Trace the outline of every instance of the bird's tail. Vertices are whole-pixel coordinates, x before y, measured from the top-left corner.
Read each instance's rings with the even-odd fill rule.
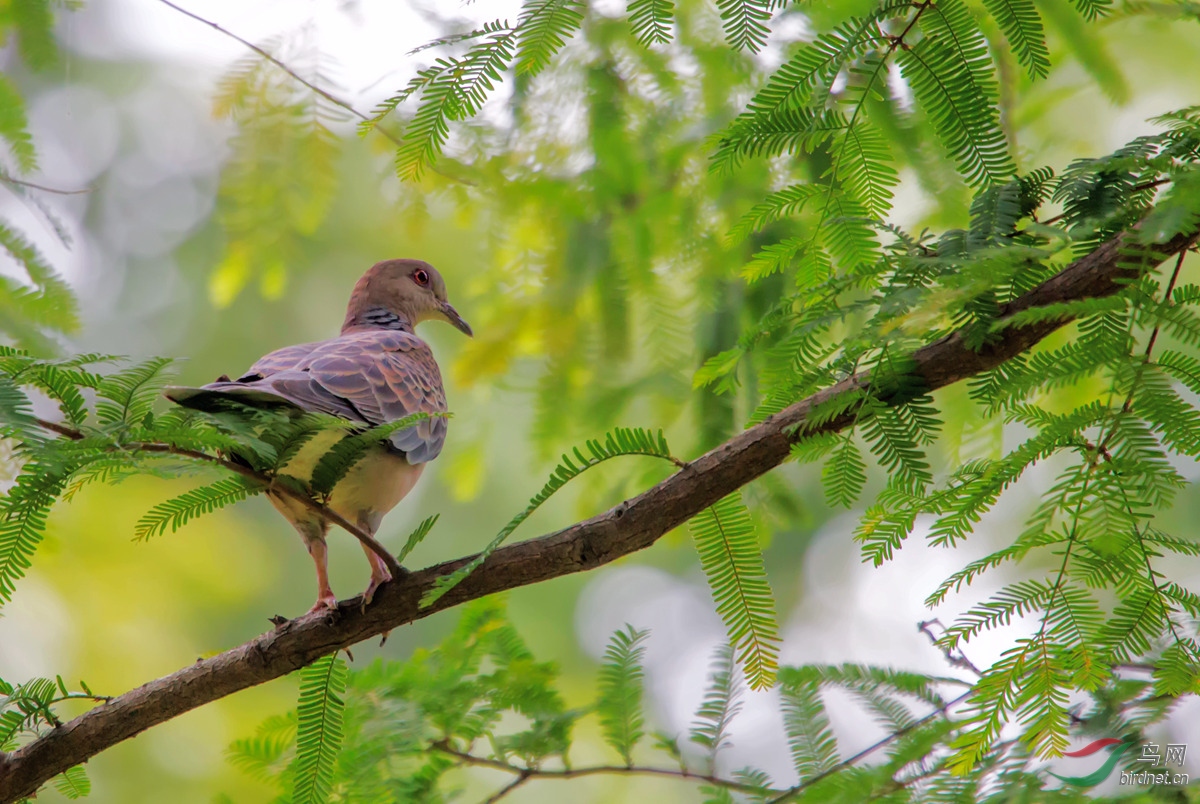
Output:
[[[166,386],[162,393],[170,400],[183,406],[210,413],[217,413],[247,408],[270,409],[284,409],[297,407],[293,403],[282,397],[264,390],[236,382],[219,381],[202,387]]]

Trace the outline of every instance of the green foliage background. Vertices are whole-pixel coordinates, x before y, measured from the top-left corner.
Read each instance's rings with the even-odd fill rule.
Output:
[[[64,16],[57,48],[36,15],[63,11],[56,3],[0,3],[0,22],[13,42],[0,83],[0,129],[11,174],[88,193],[62,197],[8,182],[0,238],[22,273],[0,282],[0,324],[13,342],[39,354],[89,352],[187,356],[180,378],[194,384],[242,369],[266,350],[333,334],[350,284],[372,261],[389,256],[420,256],[444,271],[453,301],[479,333],[470,343],[437,324],[424,328],[444,367],[453,416],[447,450],[381,532],[393,550],[428,515],[441,517],[407,562],[417,566],[479,550],[543,484],[561,451],[620,426],[663,429],[675,456],[694,456],[800,392],[793,352],[816,364],[823,343],[754,343],[754,329],[784,295],[823,279],[828,265],[876,249],[857,217],[888,214],[911,233],[967,226],[1003,209],[972,208],[972,185],[1104,155],[1153,127],[1144,120],[1195,102],[1200,50],[1195,8],[1182,4],[944,3],[945,15],[978,14],[985,35],[967,44],[970,64],[998,52],[1000,83],[968,70],[957,77],[979,83],[979,104],[964,111],[966,141],[942,120],[887,102],[886,82],[864,89],[815,70],[804,102],[832,95],[848,119],[866,109],[854,149],[819,147],[795,162],[762,156],[814,144],[774,131],[780,96],[757,88],[785,54],[769,44],[752,4],[676,4],[678,55],[638,44],[663,38],[662,3],[634,3],[633,24],[592,12],[582,35],[550,61],[545,48],[578,24],[569,5],[533,39],[502,26],[448,50],[466,60],[472,89],[458,96],[432,72],[417,73],[409,106],[384,103],[358,137],[349,114],[251,53],[228,66],[212,85],[192,80],[185,65],[87,45],[112,36],[100,2]],[[95,694],[115,694],[261,632],[270,614],[297,615],[313,597],[310,561],[292,532],[260,498],[223,510],[142,545],[130,541],[144,512],[195,483],[137,476],[114,487],[92,486],[53,511],[35,566],[0,618],[0,677],[83,676]],[[804,567],[855,564],[854,523],[840,513],[883,488],[885,475],[862,457],[868,445],[849,440],[815,447],[832,456],[826,465],[792,464],[744,490],[772,581],[788,664],[859,659],[950,674],[942,655],[913,627],[879,655],[844,634],[848,623],[866,629],[890,600],[843,601]],[[94,801],[157,801],[168,788],[178,801],[265,800],[275,791],[269,774],[224,761],[224,747],[255,733],[276,741],[289,725],[267,719],[296,705],[298,680],[248,691],[164,725],[89,762]],[[605,617],[575,607],[619,608],[595,577],[571,577],[509,595],[508,616],[536,659],[559,665],[561,699],[546,705],[548,724],[608,685],[608,707],[577,730],[574,761],[609,760],[604,735],[626,747],[631,732],[679,726],[679,705],[656,686],[643,726],[620,709],[622,679],[603,675],[596,660],[609,635],[586,631]],[[998,458],[1022,430],[980,425],[964,388],[937,394],[946,434],[923,459],[884,450],[878,456],[914,489],[962,458]],[[667,463],[609,460],[553,498],[524,525],[529,536],[601,509],[665,476]],[[817,678],[786,669],[779,743],[805,771],[818,772],[833,760],[813,700]],[[673,780],[600,779],[531,785],[514,800],[557,800],[567,783],[577,800],[698,800],[694,787]],[[289,31],[263,44],[308,80],[333,87],[337,59],[308,31]],[[454,613],[431,618],[355,651],[355,668],[437,644],[459,621]],[[829,48],[875,5],[849,0],[775,11],[792,30],[836,31]],[[708,593],[685,532],[626,562],[652,565]],[[979,556],[1006,545],[1034,506],[1019,496],[979,529]],[[333,537],[333,588],[345,597],[365,583],[365,566],[351,538]],[[866,558],[884,559],[897,547],[885,525],[918,512],[895,495],[864,540]],[[1101,393],[1099,379],[1064,376],[1056,413]],[[1197,500],[1191,480],[1160,528],[1188,535]],[[689,713],[700,706],[711,631],[698,631]],[[488,114],[468,124],[496,80],[486,59],[516,65]],[[980,622],[1001,622],[1044,591],[1016,590],[1025,597],[971,613]],[[396,64],[407,76],[442,53],[397,51]],[[405,83],[393,75],[369,100],[344,93],[362,113]],[[851,717],[838,736],[861,748],[874,727]],[[482,798],[495,777],[463,775],[471,795]],[[938,92],[936,84],[911,79],[918,105]],[[952,560],[916,593],[923,597],[960,564]],[[837,338],[867,323],[866,313],[831,327]],[[939,614],[947,622],[985,596],[982,592]],[[831,176],[845,189],[831,194],[804,182]],[[50,233],[64,221],[74,240],[67,252]],[[1046,44],[1030,34],[1032,8],[1040,12]],[[898,49],[897,62],[906,69],[925,52]],[[79,292],[77,308],[53,269],[62,271]],[[442,19],[447,36],[471,27]],[[1196,282],[1194,257],[1179,284]],[[737,147],[727,132],[755,135]],[[825,558],[808,552],[819,533]],[[449,156],[431,160],[448,136]],[[329,661],[308,671],[341,672]]]

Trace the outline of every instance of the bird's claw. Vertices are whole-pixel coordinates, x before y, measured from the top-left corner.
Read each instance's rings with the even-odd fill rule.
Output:
[[[361,610],[365,613],[367,606],[372,602],[377,591],[380,587],[393,580],[389,572],[385,577],[378,578],[372,577],[367,587],[362,594]]]
[[[312,614],[320,612],[327,612],[336,611],[338,607],[338,601],[331,592],[330,594],[319,597],[314,605],[310,609],[307,614]]]

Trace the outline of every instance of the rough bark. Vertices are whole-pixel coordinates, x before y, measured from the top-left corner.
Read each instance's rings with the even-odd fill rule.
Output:
[[[420,609],[418,600],[436,579],[472,560],[467,557],[415,572],[382,588],[364,613],[357,598],[343,602],[334,614],[305,616],[215,657],[205,659],[106,702],[0,758],[0,804],[26,797],[55,775],[140,732],[217,699],[287,674],[322,656],[431,614],[487,595],[595,568],[646,547],[708,506],[784,462],[793,443],[805,433],[838,431],[854,421],[853,409],[815,427],[803,426],[812,407],[847,391],[868,386],[871,379],[863,372],[801,401],[697,458],[651,489],[592,518],[548,535],[500,548],[470,576],[430,608]],[[1006,307],[1003,316],[1035,307],[1113,294],[1138,273],[1193,245],[1200,231],[1152,246],[1140,246],[1129,234],[1107,242]],[[951,334],[914,352],[912,369],[932,391],[994,367],[1026,350],[1069,320],[1064,319],[1002,330],[997,339],[978,350],[967,347],[961,333]]]

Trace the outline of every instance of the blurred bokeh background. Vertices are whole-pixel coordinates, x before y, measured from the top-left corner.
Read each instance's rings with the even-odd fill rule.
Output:
[[[90,0],[58,16],[59,60],[34,73],[6,46],[0,62],[27,99],[41,169],[29,179],[70,194],[0,188],[0,212],[37,244],[80,297],[82,325],[60,350],[179,357],[181,380],[195,384],[242,370],[267,350],[335,334],[353,281],[379,258],[426,258],[446,275],[451,299],[478,333],[472,342],[436,322],[423,329],[443,366],[453,418],[446,450],[380,532],[393,549],[414,524],[436,511],[442,519],[409,561],[416,567],[478,550],[539,487],[559,452],[616,425],[664,428],[675,453],[691,457],[741,429],[756,399],[752,380],[731,395],[693,389],[692,374],[704,359],[728,347],[772,300],[772,280],[748,288],[738,274],[759,243],[730,246],[723,235],[742,213],[791,174],[820,174],[820,164],[753,163],[724,176],[708,172],[708,137],[735,114],[759,75],[826,13],[821,3],[788,10],[763,55],[732,55],[723,45],[713,11],[700,2],[680,2],[680,45],[667,54],[634,47],[616,2],[599,3],[585,33],[543,77],[508,83],[477,124],[455,128],[448,158],[417,182],[400,182],[392,167],[393,144],[379,132],[358,136],[354,116],[312,93],[230,37],[157,0]],[[194,482],[147,479],[91,489],[56,510],[34,569],[0,617],[0,677],[61,674],[113,695],[260,634],[270,615],[303,613],[314,595],[311,562],[292,530],[262,499],[252,500],[143,545],[130,539],[138,515]],[[856,660],[956,675],[916,624],[953,615],[1001,584],[1000,574],[927,611],[922,599],[965,558],[927,547],[916,536],[882,569],[863,565],[851,537],[856,513],[829,509],[811,468],[788,466],[748,488],[785,630],[784,662]],[[710,658],[723,635],[685,532],[677,532],[648,551],[606,568],[511,593],[510,614],[539,657],[560,664],[568,703],[586,703],[605,640],[623,622],[650,628],[648,682],[656,728],[683,734],[700,699]],[[1200,29],[1194,19],[1118,13],[1081,36],[1081,20],[1047,16],[1055,69],[1035,84],[1014,73],[1006,90],[1006,125],[1022,170],[1102,154],[1152,127],[1148,117],[1199,101]],[[205,0],[186,7],[275,55],[365,115],[435,56],[409,52],[430,39],[518,13],[515,2],[397,3],[387,0]],[[129,741],[89,762],[94,802],[206,802],[222,792],[239,802],[265,800],[269,791],[224,761],[225,746],[295,700],[295,681],[282,680],[227,698]],[[915,139],[904,159],[895,222],[918,230],[965,224],[969,194],[938,154],[924,152]],[[595,512],[662,478],[659,467],[630,460],[602,468],[554,500],[517,534],[535,536]],[[787,784],[792,777],[774,701],[749,693],[726,760],[731,768],[752,760]],[[695,790],[673,781],[597,779],[527,786],[514,801],[694,801]],[[974,558],[1011,535],[1055,471],[1051,464],[1025,479],[961,549]],[[992,454],[1016,435],[979,421],[961,388],[942,393],[954,456]],[[394,632],[385,647],[359,646],[356,664],[434,644],[457,616],[449,611]],[[345,598],[365,585],[368,568],[352,538],[332,536],[333,589]],[[833,701],[834,723],[844,754],[878,740],[880,728],[848,701]],[[1162,738],[1196,745],[1188,769],[1200,771],[1200,706],[1173,716]],[[993,661],[1025,625],[972,641],[967,653],[978,666]],[[1181,532],[1200,515],[1200,500],[1189,491],[1172,514]],[[607,756],[596,734],[574,756],[577,765]],[[464,783],[481,792],[496,780],[482,772]],[[1195,579],[1198,568],[1180,565],[1168,572]]]

